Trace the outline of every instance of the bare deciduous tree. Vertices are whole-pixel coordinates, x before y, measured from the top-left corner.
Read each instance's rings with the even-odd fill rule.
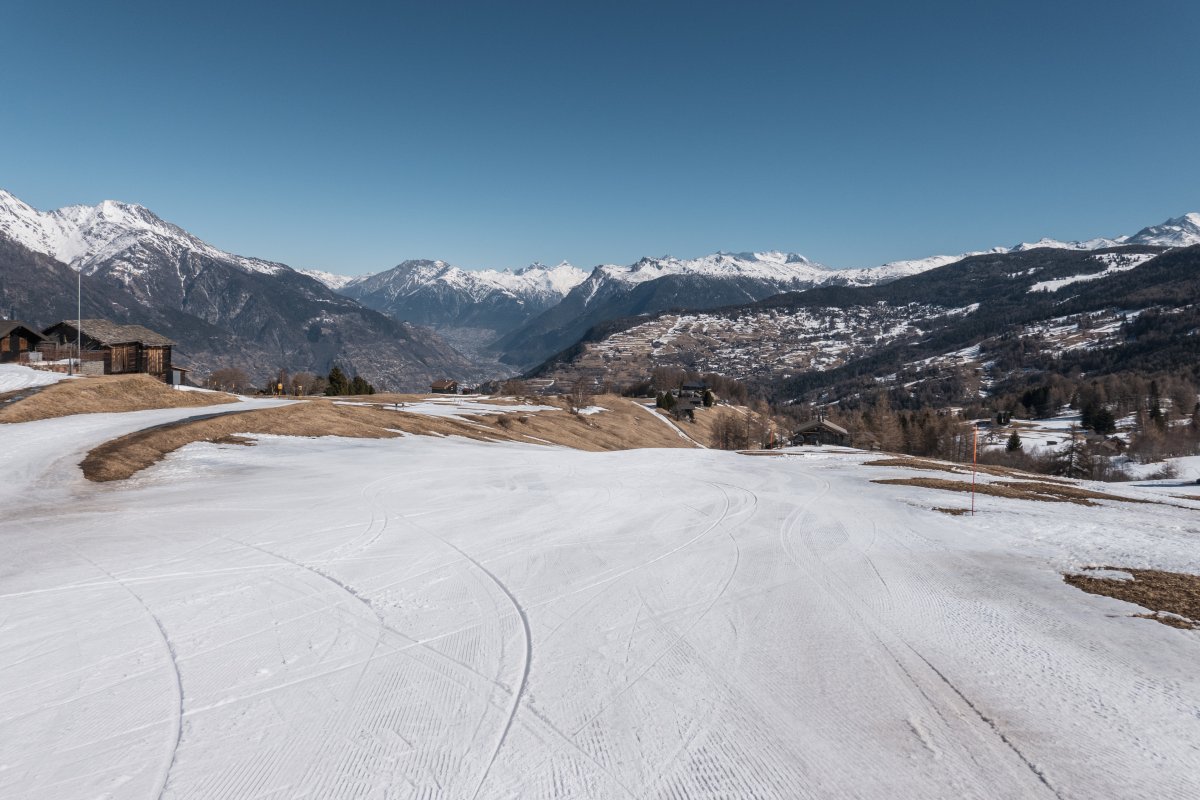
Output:
[[[245,370],[234,367],[226,367],[214,371],[206,381],[206,388],[238,393],[244,392],[250,388],[250,379]]]

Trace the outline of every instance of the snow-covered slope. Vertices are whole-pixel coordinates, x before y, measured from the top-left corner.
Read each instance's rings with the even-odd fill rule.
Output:
[[[940,473],[862,464],[876,456],[807,448],[762,458],[701,449],[646,449],[609,453],[416,436],[385,440],[259,437],[257,447],[191,444],[129,484],[89,485],[74,468],[87,448],[120,434],[195,414],[192,408],[0,425],[5,507],[0,650],[1,796],[8,798],[501,798],[827,798],[955,800],[962,798],[1183,798],[1199,796],[1200,684],[1198,635],[1134,616],[1147,609],[1069,587],[1059,574],[1095,565],[1197,572],[1195,503],[1169,488],[1091,487],[1141,502],[1106,500],[1096,507],[981,495],[976,516],[948,516],[933,508],[966,509],[966,494],[872,481],[938,477]]]

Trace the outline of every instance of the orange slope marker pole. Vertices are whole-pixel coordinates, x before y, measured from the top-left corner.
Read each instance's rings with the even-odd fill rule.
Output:
[[[978,441],[978,423],[973,426],[973,459],[972,480],[971,503],[971,515],[975,516],[975,492],[977,463]]]

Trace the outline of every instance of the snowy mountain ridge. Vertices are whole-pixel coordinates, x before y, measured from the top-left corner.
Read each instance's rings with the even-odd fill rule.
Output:
[[[468,270],[441,260],[415,259],[405,261],[389,270],[357,276],[347,276],[319,270],[300,270],[300,272],[321,282],[331,289],[341,292],[356,287],[363,287],[369,291],[379,291],[391,299],[416,292],[430,283],[439,282],[450,288],[464,291],[476,299],[482,299],[494,292],[501,292],[518,297],[534,295],[562,297],[587,277],[587,273],[565,261],[551,267],[536,262],[524,268],[497,270],[492,269]]]
[[[187,252],[231,262],[247,272],[277,274],[290,268],[283,264],[232,254],[214,247],[175,225],[165,221],[141,205],[106,200],[94,206],[74,205],[45,212],[37,210],[5,190],[0,189],[0,233],[33,251],[50,256],[88,274],[93,274],[100,264],[119,260],[122,254],[141,247],[176,254]],[[136,260],[131,260],[124,271],[135,273],[139,270]]]

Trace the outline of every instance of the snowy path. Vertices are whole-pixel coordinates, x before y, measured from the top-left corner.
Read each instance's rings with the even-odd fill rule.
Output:
[[[451,797],[1105,798],[1199,796],[1200,637],[1127,616],[1129,607],[1063,585],[1058,569],[1141,554],[1195,572],[1199,514],[1155,507],[1088,509],[987,499],[975,520],[928,512],[930,496],[866,482],[889,471],[859,466],[857,456],[754,458],[698,449],[604,453],[414,437],[386,441],[262,438],[257,448],[192,445],[124,487],[60,486],[68,501],[7,512],[0,533],[0,798]],[[22,434],[0,428],[0,447]]]

